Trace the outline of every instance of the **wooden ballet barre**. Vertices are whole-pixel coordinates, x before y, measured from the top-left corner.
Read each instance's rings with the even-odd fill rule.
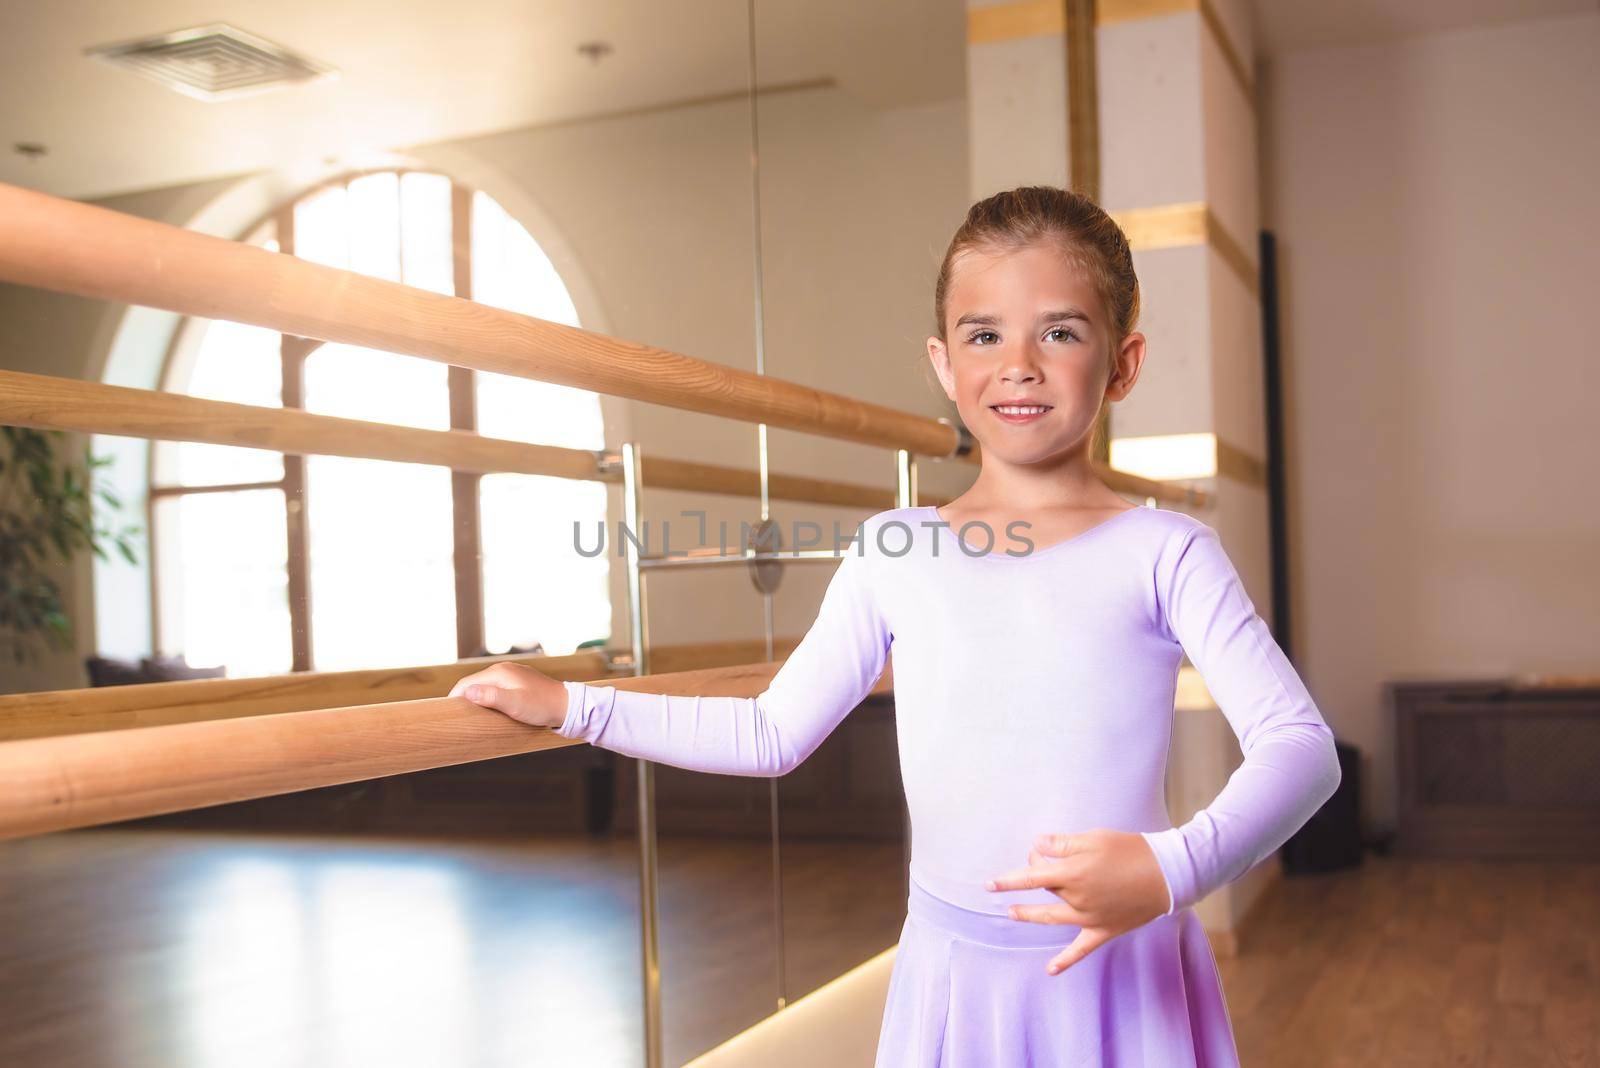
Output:
[[[337,269],[235,242],[0,183],[0,280],[211,318],[229,319],[313,339],[354,344],[686,409],[977,464],[978,450],[957,457],[958,433],[954,426],[929,418],[453,297]],[[1119,492],[1199,506],[1204,494],[1100,467],[1100,474]],[[469,454],[458,470],[476,470],[509,444],[459,431],[413,433],[474,442],[448,447]],[[382,427],[381,449],[394,449],[409,441],[425,453],[442,447],[397,435],[408,428]],[[864,503],[859,487],[835,493],[830,486],[826,503]],[[793,492],[809,494],[820,480],[794,479]],[[702,474],[683,461],[663,462],[682,465],[685,481]],[[325,446],[304,450],[351,456],[347,450]],[[562,459],[551,452],[543,461],[559,467]],[[309,434],[313,424],[284,424]],[[174,440],[169,433],[129,433]],[[338,441],[337,424],[321,424]],[[755,477],[741,473],[734,480],[741,485]]]
[[[525,663],[554,678],[608,683],[614,678],[633,678],[631,674],[608,670],[608,657],[592,649],[568,655],[496,655],[441,664],[319,673],[301,672],[266,676],[200,679],[0,695],[0,742],[355,705],[375,701],[403,701],[439,696],[462,677],[498,662]],[[651,665],[663,674],[760,662],[766,645],[758,638],[727,641],[652,645]],[[774,656],[780,659],[792,652],[798,638],[774,638]]]
[[[474,473],[518,473],[621,484],[621,470],[602,467],[595,451],[498,439],[463,430],[438,431],[310,413],[299,409],[258,406],[0,369],[0,424],[56,430],[267,449],[288,454],[325,455],[437,465]],[[641,461],[641,476],[651,487],[747,496],[759,494],[758,472],[748,469],[650,456]],[[769,494],[776,499],[878,509],[892,506],[892,490],[847,482],[774,473],[769,476]]]
[[[186,315],[230,320],[316,340],[368,347],[485,371],[533,379],[726,418],[755,422],[934,457],[954,456],[960,443],[955,427],[930,418],[581,329],[344,270],[106,209],[0,183],[0,280],[92,298],[159,308]]]
[[[103,824],[578,744],[548,729],[530,727],[460,698],[435,698],[234,718],[209,718],[196,722],[0,743],[0,838],[11,838]],[[700,696],[755,696],[767,687],[779,664],[772,662],[605,681],[618,689]],[[872,692],[885,692],[892,683],[887,670]]]
[[[260,406],[0,369],[0,424],[56,430],[267,449],[288,454],[325,455],[438,465],[475,473],[517,473],[621,483],[621,470],[600,466],[594,451],[497,439],[462,430],[437,431],[316,414],[297,409]],[[647,456],[641,460],[641,479],[653,487],[746,496],[758,496],[759,482],[756,470]],[[772,498],[879,510],[893,506],[893,491],[855,483],[775,473],[769,475],[769,493]],[[1204,506],[1205,492],[1179,485],[1157,482],[1097,465],[1097,471],[1114,490],[1171,503]],[[948,499],[924,495],[923,504],[943,504]]]

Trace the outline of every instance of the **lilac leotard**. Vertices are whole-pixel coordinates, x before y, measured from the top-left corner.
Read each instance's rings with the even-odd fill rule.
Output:
[[[1341,778],[1331,730],[1255,609],[1212,527],[1180,512],[1134,507],[1070,539],[1030,550],[1027,530],[996,530],[990,553],[979,555],[929,506],[880,511],[862,523],[828,584],[816,621],[759,697],[669,697],[570,681],[562,734],[624,754],[707,772],[774,777],[800,765],[874,686],[891,651],[899,753],[911,825],[912,928],[920,930],[914,977],[897,962],[880,1045],[880,1064],[952,1064],[969,1063],[1113,1063],[1118,1041],[1161,1064],[1231,1064],[1232,1036],[1209,947],[1189,906],[1269,856],[1330,797]],[[1005,917],[1012,903],[1060,904],[1049,889],[988,892],[986,879],[1025,865],[1035,836],[1099,828],[1139,832],[1150,844],[1169,890],[1167,915],[1108,942],[1057,978],[1043,974],[1052,950],[997,949],[1003,938],[963,936],[954,918],[1037,933],[1043,926]],[[1186,652],[1238,738],[1244,759],[1210,805],[1176,828],[1165,810],[1164,787],[1179,667]],[[1015,963],[1015,953],[1045,953],[1013,981],[1026,984],[989,1008],[962,1002],[1001,996],[972,976]],[[1057,1053],[1006,1060],[1004,1041]],[[981,965],[973,948],[982,944],[1007,956]],[[1059,924],[1058,950],[1078,929]],[[973,527],[966,540],[982,543],[986,533]]]

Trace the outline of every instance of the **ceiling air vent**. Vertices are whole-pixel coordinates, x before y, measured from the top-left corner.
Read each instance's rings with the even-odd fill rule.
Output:
[[[99,46],[84,50],[86,54],[145,75],[191,97],[212,101],[261,92],[336,74],[333,69],[231,26],[219,23],[148,38]]]

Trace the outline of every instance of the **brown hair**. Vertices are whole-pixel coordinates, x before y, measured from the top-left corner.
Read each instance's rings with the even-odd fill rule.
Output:
[[[1110,318],[1112,349],[1136,327],[1140,309],[1139,287],[1127,238],[1115,221],[1091,199],[1073,191],[1050,186],[1026,186],[999,193],[973,204],[948,246],[936,282],[934,305],[937,337],[946,342],[946,304],[955,260],[969,250],[1011,250],[1044,240],[1056,243],[1071,261],[1087,272]]]

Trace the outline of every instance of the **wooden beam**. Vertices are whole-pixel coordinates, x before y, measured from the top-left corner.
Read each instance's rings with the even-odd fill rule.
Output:
[[[1219,50],[1234,81],[1253,115],[1258,111],[1254,76],[1226,31],[1219,14],[1211,0],[1201,0],[1199,5],[1201,16]]]
[[[0,838],[47,833],[573,745],[550,729],[530,727],[460,698],[433,698],[234,718],[208,717],[196,722],[0,743]],[[755,696],[766,688],[779,665],[775,662],[605,681],[618,689],[685,695]]]
[[[1047,35],[1062,35],[1065,31],[1067,18],[1065,0],[1016,0],[1012,2],[967,7],[967,40],[969,45]]]
[[[1097,44],[1096,39],[1096,0],[1066,0],[1065,46],[1067,54],[1069,165],[1072,188],[1099,204],[1101,198]]]
[[[1216,437],[1217,475],[1242,484],[1252,485],[1265,488],[1267,484],[1266,467],[1265,461],[1250,454],[1222,438]]]
[[[520,473],[621,483],[620,471],[602,470],[593,451],[486,438],[465,430],[436,431],[308,413],[297,409],[262,407],[0,369],[0,423],[48,429],[270,449],[293,455],[319,454],[440,465],[459,471]],[[648,456],[641,464],[644,482],[651,487],[755,497],[759,488],[756,470]],[[772,474],[770,492],[777,499],[880,510],[894,506],[892,489],[797,475]],[[1205,503],[1185,488],[1136,478],[1104,467],[1096,470],[1114,490],[1191,506]],[[184,487],[160,487],[163,495],[183,491]],[[926,494],[921,503],[947,503]]]
[[[519,473],[620,483],[621,473],[601,471],[593,451],[488,438],[469,431],[436,431],[308,413],[298,409],[272,408],[11,371],[0,371],[0,423],[38,428],[268,449],[294,455],[330,455],[438,465],[461,471]],[[653,487],[753,496],[757,484],[754,470],[662,458],[644,461],[647,482]],[[773,475],[771,492],[777,498],[886,509],[893,502],[891,489],[799,476]],[[159,487],[162,494],[186,491],[186,487]]]
[[[660,404],[942,458],[953,456],[959,441],[955,427],[922,416],[455,298],[0,183],[0,281],[251,324],[303,338],[357,345]],[[257,440],[254,447],[439,463],[461,470],[519,471],[505,462],[514,454],[522,464],[538,448],[542,463],[575,465],[568,477],[588,477],[580,450],[560,450],[449,432],[432,432],[272,409],[304,435],[323,435],[316,447]],[[170,439],[171,433],[150,427],[150,409],[171,414],[199,399],[125,389],[119,417],[125,429],[95,424],[90,431]],[[432,435],[430,448],[447,459],[421,459],[414,453],[422,434]],[[1192,500],[1190,493],[1150,484],[1152,497]],[[341,443],[356,427],[369,428],[360,450]],[[57,421],[47,409],[35,412],[36,426]],[[381,440],[406,455],[388,455],[373,445]],[[237,416],[267,410],[229,404]],[[78,387],[114,390],[123,388],[78,382]],[[62,389],[34,381],[35,392]],[[975,449],[960,461],[978,463]],[[0,405],[17,407],[2,394]],[[10,384],[24,381],[11,371]]]
[[[391,282],[13,186],[0,184],[0,280],[88,297],[160,308],[183,314],[231,320],[312,339],[362,346],[475,369],[524,377],[692,411],[938,457],[953,455],[958,445],[957,430],[934,419],[633,342]]]
[[[471,657],[480,649],[487,649],[485,634],[480,497],[481,473],[452,470],[453,565],[458,657]],[[473,193],[462,185],[451,182],[452,287],[455,296],[472,300],[473,294],[471,233]],[[453,365],[448,368],[448,389],[451,429],[477,433],[477,372]]]
[[[1101,26],[1197,11],[1199,5],[1197,0],[1098,0],[1098,21]]]
[[[1203,202],[1190,202],[1108,212],[1125,233],[1133,250],[1143,251],[1199,245],[1209,245],[1255,296],[1260,294],[1259,272],[1255,264],[1226,230],[1209,206]]]
[[[607,657],[592,649],[564,656],[525,655],[472,658],[445,664],[318,673],[300,672],[269,676],[191,680],[0,695],[0,742],[193,722],[213,718],[234,718],[387,701],[402,701],[438,696],[462,677],[497,662],[525,663],[554,678],[586,681],[635,676],[608,672]],[[728,641],[658,645],[651,650],[651,662],[667,673],[760,662],[764,658],[765,640],[740,639]],[[781,659],[794,649],[798,638],[775,638],[775,655]]]

